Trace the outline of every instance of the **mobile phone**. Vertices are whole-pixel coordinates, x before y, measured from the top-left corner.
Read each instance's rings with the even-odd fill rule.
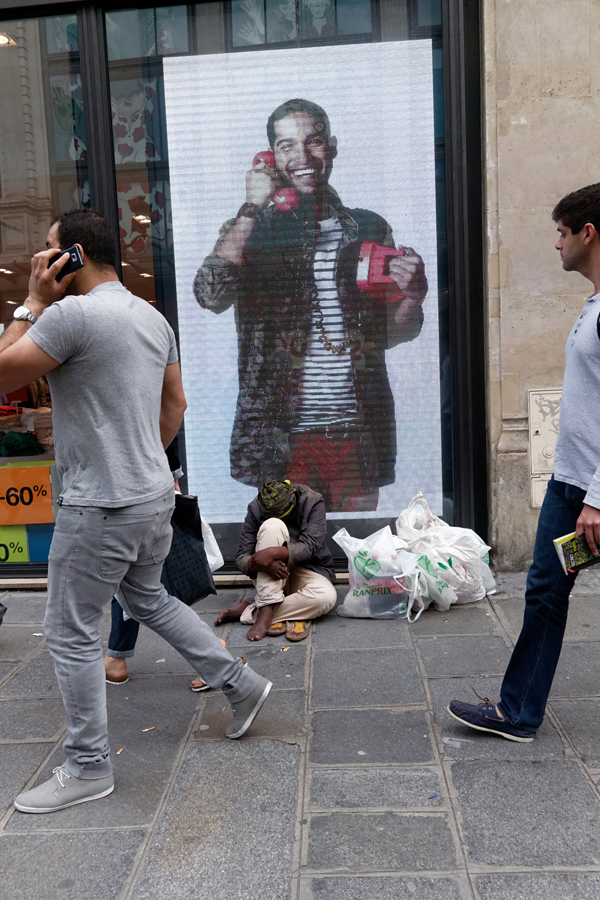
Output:
[[[272,198],[275,205],[282,211],[288,211],[295,208],[299,205],[299,199],[296,191],[292,188],[288,188],[282,187],[277,190]],[[260,162],[264,162],[271,167],[275,166],[274,153],[270,150],[258,152],[253,160],[253,168]]]
[[[84,267],[82,266],[84,265],[79,248],[75,245],[59,252],[50,258],[48,265],[48,269],[55,262],[62,257],[65,253],[69,254],[70,258],[60,271],[56,277],[56,281],[60,282],[64,276]]]

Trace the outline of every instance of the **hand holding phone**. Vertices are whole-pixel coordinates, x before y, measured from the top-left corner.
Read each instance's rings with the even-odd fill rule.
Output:
[[[81,255],[78,245],[73,246],[58,252],[50,258],[48,265],[48,269],[65,254],[69,253],[69,260],[65,263],[56,276],[56,281],[59,282],[67,275],[72,273],[82,268],[84,264]]]
[[[269,198],[281,211],[288,211],[297,207],[299,202],[298,194],[293,188],[277,187],[277,179],[275,169],[275,161],[273,152],[270,150],[258,152],[253,160],[253,171],[266,173],[271,181],[270,187],[272,192]]]

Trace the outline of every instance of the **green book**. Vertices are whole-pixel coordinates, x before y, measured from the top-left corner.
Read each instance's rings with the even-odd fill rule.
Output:
[[[565,574],[571,574],[598,563],[600,563],[600,555],[594,556],[589,548],[585,534],[576,535],[572,533],[556,539],[553,542]]]

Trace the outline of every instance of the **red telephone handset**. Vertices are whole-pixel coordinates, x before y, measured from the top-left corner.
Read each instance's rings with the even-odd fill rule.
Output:
[[[275,193],[272,198],[275,205],[282,211],[288,211],[297,207],[299,203],[297,192],[292,188],[280,188]],[[253,167],[263,162],[270,167],[274,168],[275,164],[274,155],[272,151],[268,150],[259,152],[253,159]]]

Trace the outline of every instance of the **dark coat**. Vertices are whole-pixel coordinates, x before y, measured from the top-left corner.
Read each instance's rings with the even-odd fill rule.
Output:
[[[305,485],[294,485],[297,492],[297,502],[292,514],[283,520],[288,528],[290,539],[287,543],[289,555],[287,566],[297,565],[318,573],[334,583],[335,575],[333,559],[326,542],[327,531],[325,505],[322,495]],[[250,573],[248,569],[248,559],[255,553],[258,530],[265,519],[255,498],[249,505],[239,540],[236,565],[241,572],[255,578],[257,573]]]
[[[313,265],[318,229],[308,226],[296,212],[284,212],[271,205],[261,215],[246,249],[244,266],[238,266],[212,253],[203,263],[193,285],[198,304],[218,314],[234,304],[238,341],[239,392],[230,446],[231,476],[240,482],[258,487],[268,480],[285,478],[290,458],[289,439],[299,395],[300,376],[311,327],[311,305],[317,294],[313,271]],[[393,400],[385,363],[385,350],[420,334],[423,313],[400,329],[393,319],[398,304],[374,299],[357,289],[356,271],[361,243],[367,240],[394,247],[391,229],[383,218],[368,210],[346,209],[332,193],[331,198],[343,231],[337,270],[337,286],[348,338],[352,341],[351,354],[359,423],[358,452],[366,491],[395,482],[396,432]],[[235,221],[231,219],[221,230],[220,241]]]

